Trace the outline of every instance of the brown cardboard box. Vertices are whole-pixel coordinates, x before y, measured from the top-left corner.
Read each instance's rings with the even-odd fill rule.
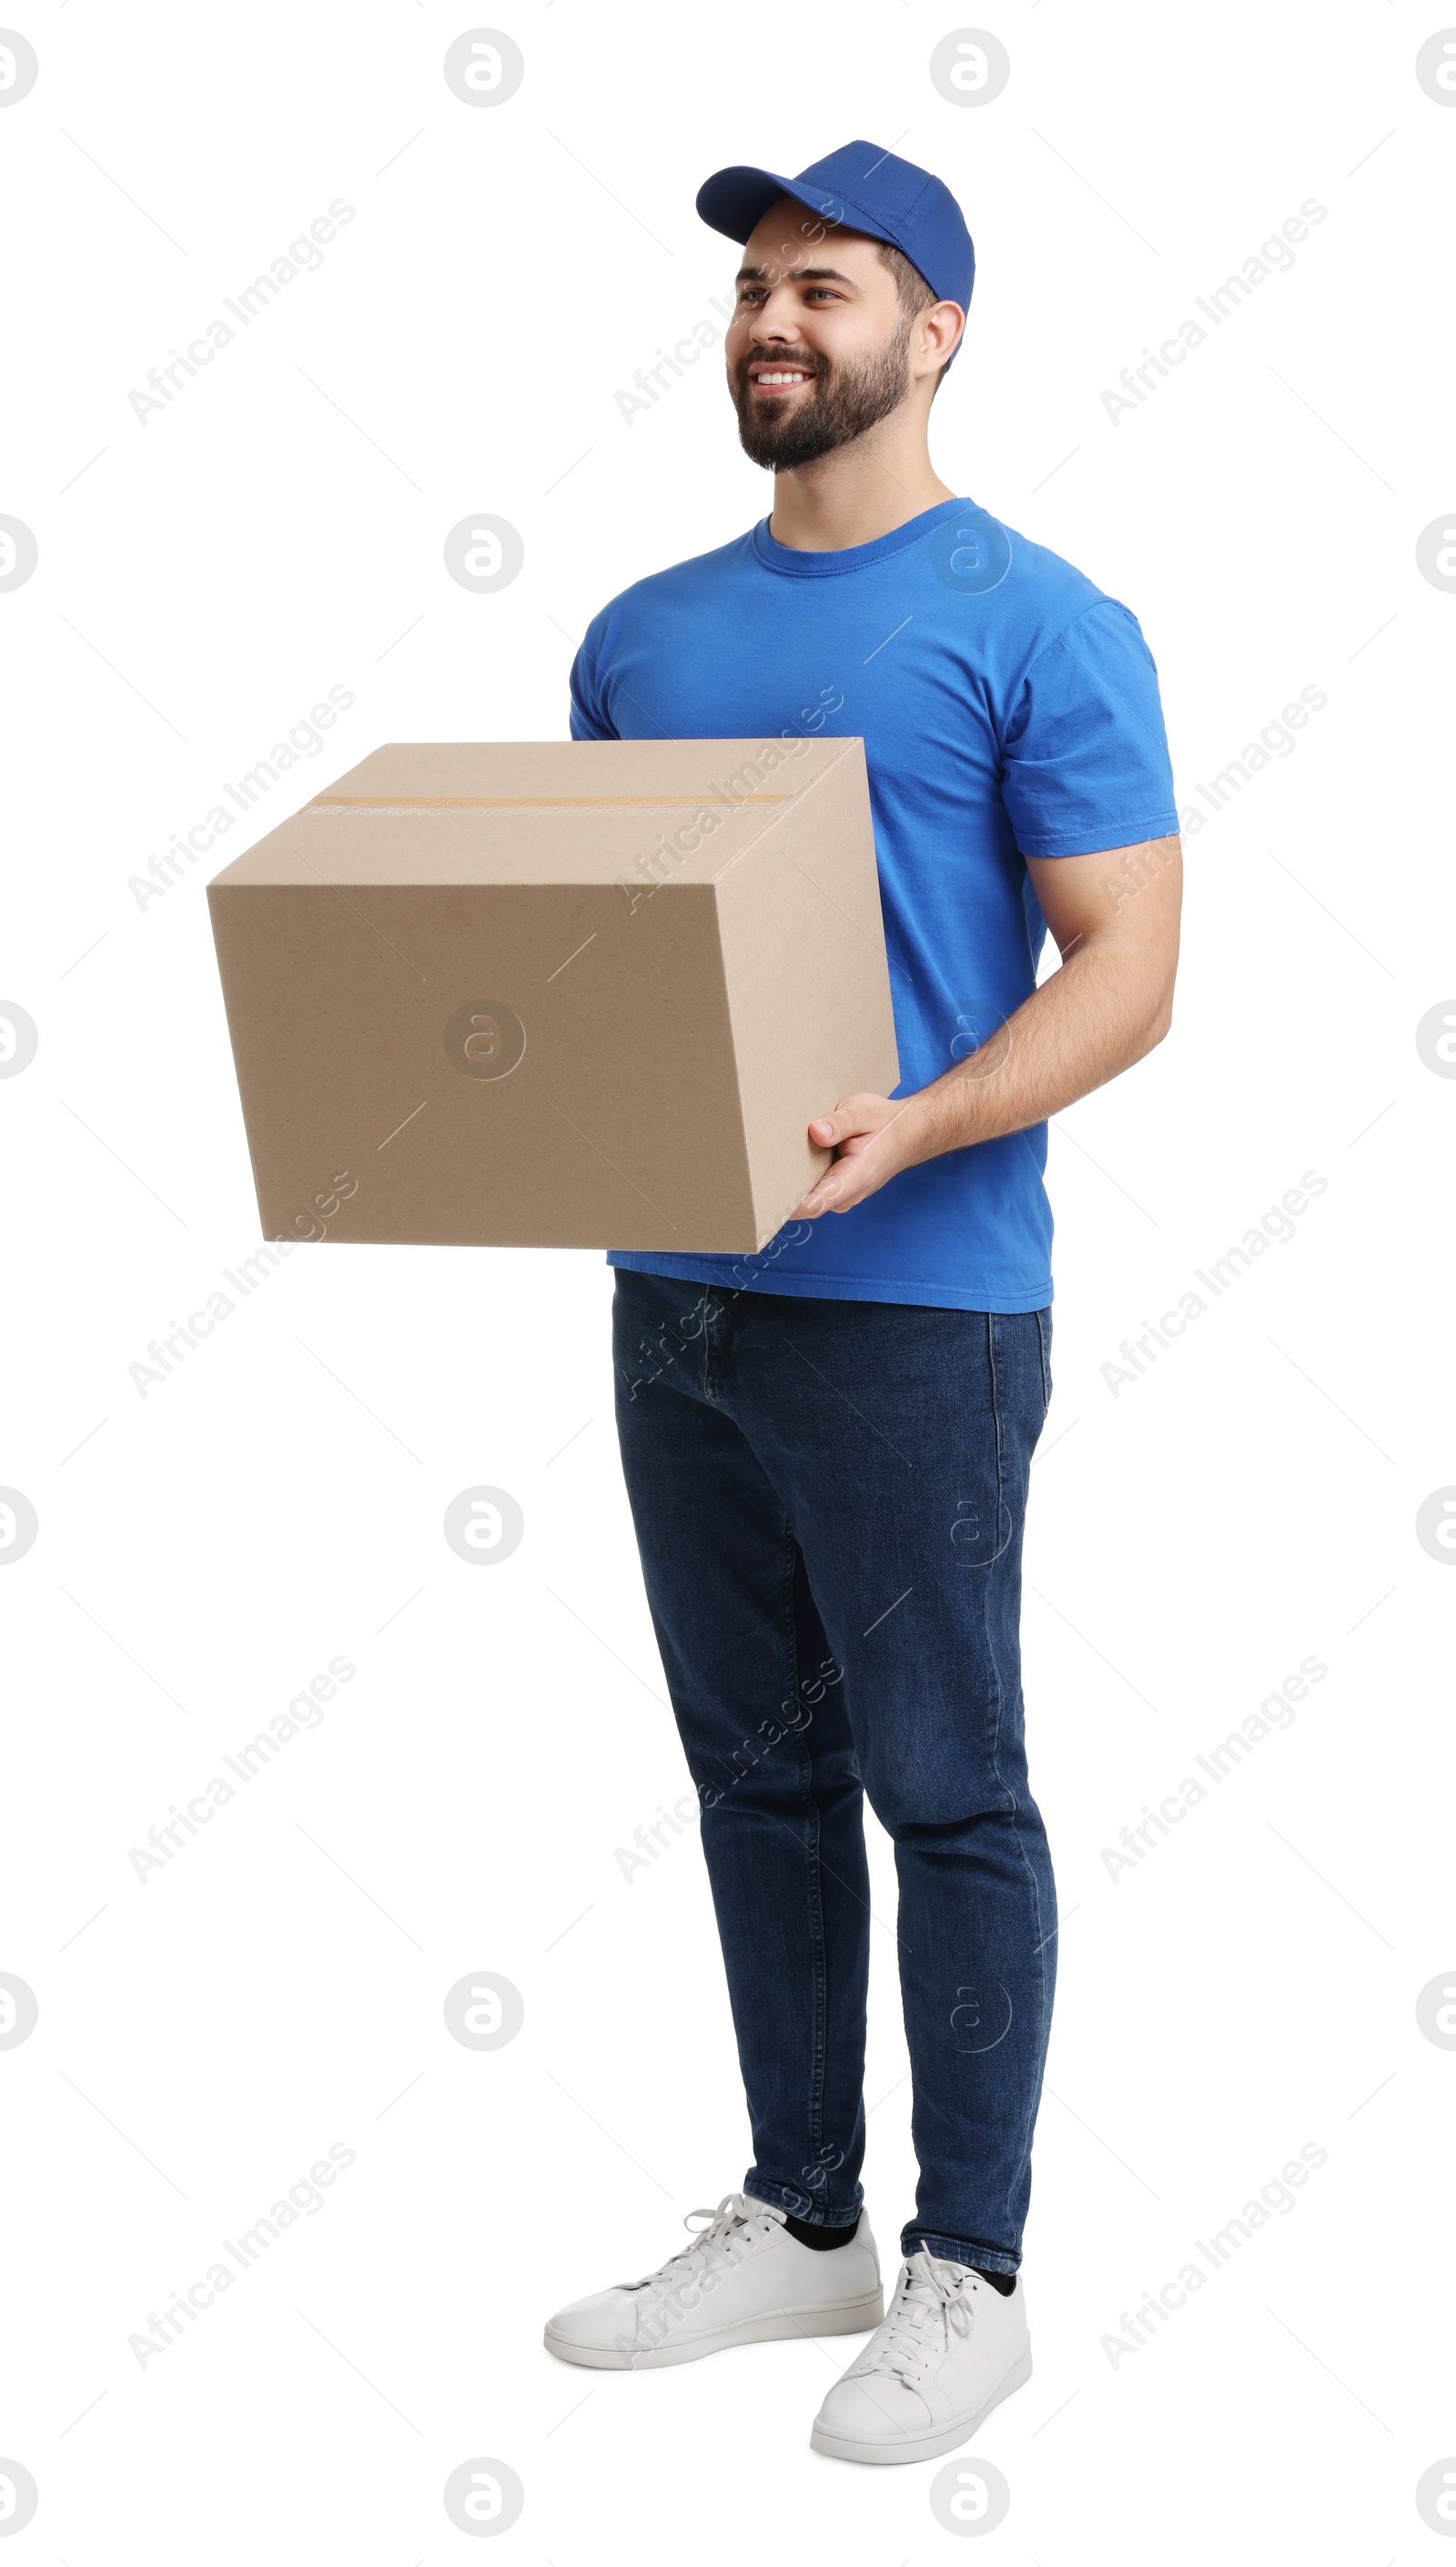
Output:
[[[273,1238],[753,1252],[781,1226],[828,1159],[806,1141],[806,1122],[857,1088],[889,1093],[899,1076],[862,741],[839,739],[384,745],[224,870],[209,886],[209,906],[264,1233]]]

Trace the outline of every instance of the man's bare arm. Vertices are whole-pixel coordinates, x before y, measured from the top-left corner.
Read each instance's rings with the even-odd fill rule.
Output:
[[[811,1141],[836,1150],[835,1159],[796,1209],[803,1218],[850,1208],[907,1166],[1040,1123],[1132,1065],[1158,1043],[1169,1029],[1178,952],[1182,875],[1180,842],[1176,835],[1095,855],[1026,859],[1036,896],[1061,956],[1061,965],[973,1055],[912,1096],[894,1101],[868,1094],[848,1096],[808,1128]]]

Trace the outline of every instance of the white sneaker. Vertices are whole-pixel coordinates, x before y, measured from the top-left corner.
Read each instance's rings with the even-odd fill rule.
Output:
[[[865,2332],[880,2324],[884,2305],[878,2253],[865,2211],[852,2240],[836,2249],[810,2250],[788,2235],[781,2210],[736,2191],[712,2210],[690,2212],[684,2225],[703,2219],[708,2226],[693,2231],[693,2242],[636,2283],[620,2285],[562,2309],[545,2325],[544,2346],[562,2360],[594,2368],[633,2370],[684,2364],[727,2347],[768,2340]]]
[[[972,2435],[988,2413],[1028,2379],[1032,2367],[1022,2285],[1004,2297],[966,2266],[933,2257],[923,2248],[903,2266],[888,2315],[868,2346],[828,2395],[811,2431],[811,2447],[825,2454],[874,2464],[929,2459],[954,2449]]]

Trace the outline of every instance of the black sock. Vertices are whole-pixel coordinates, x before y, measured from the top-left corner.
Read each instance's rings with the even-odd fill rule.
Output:
[[[850,2242],[857,2232],[859,2221],[841,2226],[814,2225],[787,2214],[783,2223],[787,2232],[793,2239],[814,2251],[828,2251]],[[1003,2296],[1010,2296],[1016,2289],[1017,2276],[972,2267],[976,2274]]]
[[[971,2268],[983,2280],[989,2284],[1002,2296],[1010,2296],[1016,2288],[1017,2275],[985,2270],[981,2268]]]
[[[784,2223],[788,2234],[797,2242],[815,2251],[826,2251],[849,2243],[857,2232],[859,2221],[858,2216],[851,2224],[833,2227],[808,2223],[791,2216],[786,2216]]]

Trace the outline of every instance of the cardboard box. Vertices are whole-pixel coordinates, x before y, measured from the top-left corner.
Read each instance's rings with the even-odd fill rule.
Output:
[[[264,1234],[273,1238],[752,1252],[785,1223],[829,1156],[807,1143],[805,1124],[854,1089],[891,1092],[899,1075],[862,741],[843,739],[384,745],[229,866],[208,887],[214,936]]]

